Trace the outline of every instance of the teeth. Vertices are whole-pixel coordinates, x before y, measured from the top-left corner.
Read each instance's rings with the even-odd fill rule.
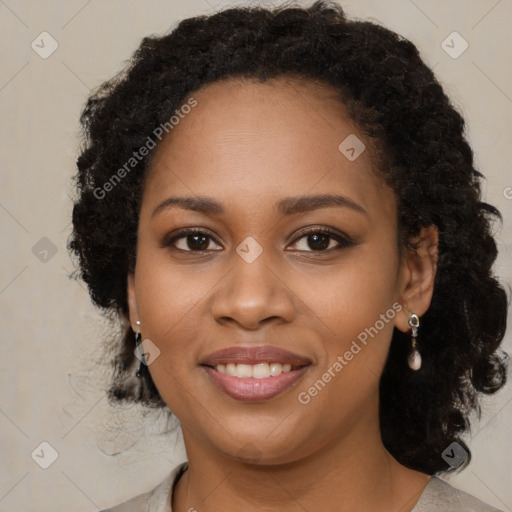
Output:
[[[261,363],[254,365],[230,363],[226,365],[220,364],[215,366],[215,369],[221,373],[240,378],[251,378],[261,379],[279,375],[282,373],[291,371],[291,364],[269,363]]]

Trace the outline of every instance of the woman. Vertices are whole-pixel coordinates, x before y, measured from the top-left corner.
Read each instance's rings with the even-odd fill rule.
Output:
[[[318,1],[311,8],[239,8],[182,21],[168,36],[144,38],[126,71],[105,84],[89,99],[81,118],[86,138],[78,163],[78,194],[73,213],[74,232],[70,242],[95,304],[109,311],[117,311],[126,325],[110,395],[112,401],[139,401],[149,406],[166,407],[181,421],[187,457],[157,488],[109,510],[167,512],[235,510],[421,511],[496,510],[434,476],[467,465],[470,451],[461,438],[469,427],[468,415],[478,407],[477,393],[495,393],[505,383],[505,358],[498,351],[505,332],[507,295],[491,273],[497,252],[490,221],[500,213],[480,198],[480,174],[473,165],[473,154],[463,134],[464,122],[411,42],[374,23],[348,20],[339,6]]]

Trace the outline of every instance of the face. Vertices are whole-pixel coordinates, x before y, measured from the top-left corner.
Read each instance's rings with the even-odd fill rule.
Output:
[[[293,461],[327,447],[358,429],[378,428],[378,383],[387,355],[394,325],[406,331],[404,298],[411,272],[397,245],[396,198],[375,171],[369,141],[347,117],[330,87],[277,80],[262,84],[232,79],[206,86],[193,95],[198,103],[158,146],[148,173],[140,213],[135,274],[129,277],[128,294],[132,327],[139,319],[146,349],[161,351],[148,368],[163,399],[181,422],[188,450],[192,445],[229,458],[254,459],[270,464]],[[367,146],[364,151],[354,143],[356,137]],[[182,201],[187,197],[206,201]]]

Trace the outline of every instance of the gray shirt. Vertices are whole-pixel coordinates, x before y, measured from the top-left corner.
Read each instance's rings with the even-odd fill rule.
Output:
[[[431,477],[418,502],[411,512],[503,512],[486,504],[466,493],[453,487],[446,482],[436,477]],[[171,491],[179,478],[188,467],[187,461],[176,467],[159,485],[149,492],[139,495],[125,502],[101,512],[172,512],[170,501]]]

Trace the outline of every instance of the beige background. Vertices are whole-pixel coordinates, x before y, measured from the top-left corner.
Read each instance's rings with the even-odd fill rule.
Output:
[[[72,265],[65,247],[70,230],[71,183],[78,146],[78,117],[89,90],[117,72],[145,35],[167,31],[180,18],[209,12],[228,3],[215,0],[90,1],[78,0],[0,0],[0,37],[1,43],[0,96],[1,143],[0,224],[2,234],[0,280],[1,337],[4,348],[0,369],[1,386],[0,421],[3,463],[0,475],[0,511],[95,511],[154,487],[184,455],[179,433],[161,435],[164,417],[142,416],[138,407],[111,410],[100,387],[104,384],[106,361],[102,361],[100,339],[110,327],[93,308],[82,285],[67,278]],[[512,137],[511,0],[390,0],[340,1],[350,16],[371,17],[415,42],[467,120],[469,138],[475,151],[477,164],[487,177],[486,198],[501,209],[505,222],[498,234],[500,255],[496,271],[504,283],[511,284],[512,216]],[[473,429],[473,462],[462,474],[449,478],[452,483],[503,510],[512,510],[512,385],[485,403],[482,419]],[[58,458],[47,470],[37,466],[30,454],[45,440],[58,452]],[[45,30],[58,42],[58,49],[45,60],[30,47],[33,40]],[[440,45],[455,30],[470,44],[467,50],[455,60]],[[504,345],[510,352],[512,341],[510,328]],[[44,457],[50,457],[50,449],[43,446]]]

